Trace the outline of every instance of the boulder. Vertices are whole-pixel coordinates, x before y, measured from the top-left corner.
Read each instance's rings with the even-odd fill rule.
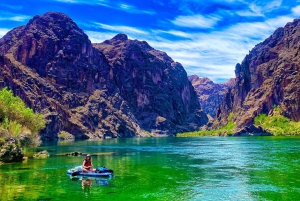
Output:
[[[22,149],[17,146],[16,144],[12,143],[8,144],[8,143],[0,147],[0,162],[5,162],[3,163],[12,162],[20,162],[24,156],[23,152],[22,154]]]
[[[48,158],[50,155],[46,150],[42,150],[44,151],[41,151],[33,155],[33,158],[40,159]]]
[[[264,130],[262,129],[264,128],[253,126],[255,125],[250,125],[252,126],[247,126],[245,127],[239,131],[231,135],[234,136],[272,136],[272,134]]]

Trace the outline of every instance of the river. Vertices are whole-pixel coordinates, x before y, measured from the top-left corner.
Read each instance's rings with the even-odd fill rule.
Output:
[[[95,141],[58,142],[45,144],[34,151],[47,150],[51,156],[46,159],[30,159],[21,163],[7,164],[0,166],[0,200],[41,200],[49,201],[60,200],[64,201],[89,200],[160,200],[164,201],[185,200],[300,200],[300,138],[296,137],[218,137],[184,138],[169,137],[165,138],[148,138],[114,139]],[[93,154],[93,166],[105,166],[114,170],[115,176],[110,179],[94,179],[90,180],[71,178],[66,175],[66,170],[82,163],[84,156],[62,156],[61,154],[76,151]],[[28,149],[28,155],[33,150]]]

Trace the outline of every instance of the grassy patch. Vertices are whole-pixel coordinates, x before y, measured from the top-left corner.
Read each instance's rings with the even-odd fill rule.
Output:
[[[300,135],[300,122],[296,122],[292,121],[288,118],[283,116],[282,113],[281,109],[278,107],[274,107],[273,112],[271,115],[261,114],[256,117],[255,116],[254,122],[255,120],[255,126],[260,126],[265,130],[275,135],[276,136],[295,135]]]
[[[67,132],[63,131],[58,134],[59,139],[65,140],[69,140],[74,139],[74,136],[71,134]]]
[[[233,132],[236,126],[233,121],[229,121],[227,125],[218,129],[214,130],[202,130],[191,132],[179,133],[175,136],[180,137],[189,137],[206,136],[214,136],[229,135],[233,134]]]

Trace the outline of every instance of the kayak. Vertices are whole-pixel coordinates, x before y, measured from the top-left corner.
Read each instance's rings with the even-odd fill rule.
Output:
[[[79,176],[96,177],[109,177],[113,176],[113,170],[104,167],[100,167],[95,170],[96,171],[88,172],[83,172],[81,166],[77,166],[77,167],[67,170],[67,174],[73,176]]]

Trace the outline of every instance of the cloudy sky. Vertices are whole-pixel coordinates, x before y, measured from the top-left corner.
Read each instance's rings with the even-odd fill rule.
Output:
[[[189,75],[196,74],[202,77],[208,77],[217,82],[223,82],[234,76],[234,70],[236,63],[240,63],[248,52],[258,43],[263,41],[277,29],[296,18],[300,18],[300,0],[183,0],[22,0],[1,0],[0,7],[0,38],[13,27],[25,25],[32,16],[44,14],[49,11],[57,11],[66,13],[89,35],[91,42],[101,42],[112,37],[118,33],[125,33],[132,39],[145,40],[154,48],[164,51],[176,61],[180,62],[184,67]]]

